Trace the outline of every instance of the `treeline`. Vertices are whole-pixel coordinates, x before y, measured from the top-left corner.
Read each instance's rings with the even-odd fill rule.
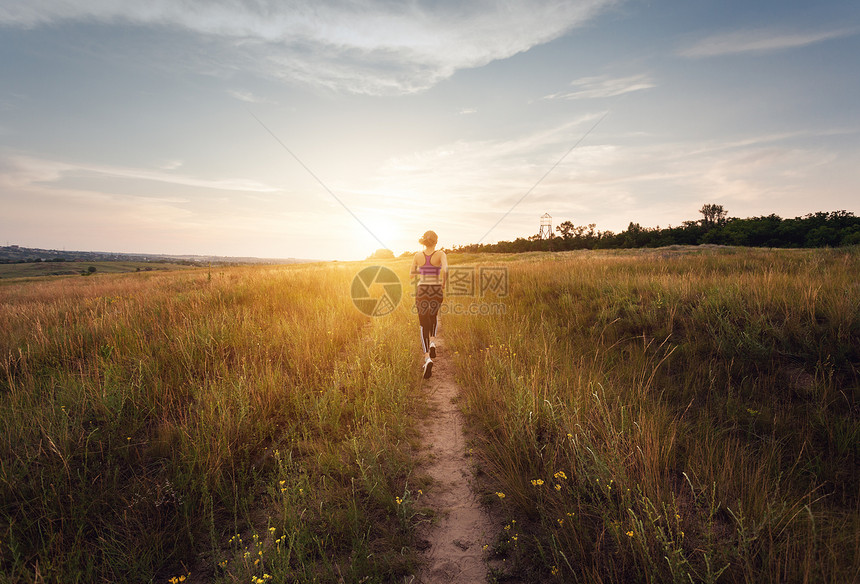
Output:
[[[722,205],[708,204],[699,209],[703,219],[682,222],[682,226],[663,228],[648,228],[632,222],[620,233],[596,230],[596,225],[578,226],[567,220],[556,227],[557,233],[548,238],[542,238],[538,235],[490,244],[472,244],[456,247],[457,251],[480,252],[499,252],[554,251],[584,249],[608,249],[660,247],[674,245],[693,245],[708,244],[759,247],[794,248],[833,247],[860,244],[860,218],[848,211],[818,212],[791,219],[784,219],[775,214],[748,218],[729,218]]]

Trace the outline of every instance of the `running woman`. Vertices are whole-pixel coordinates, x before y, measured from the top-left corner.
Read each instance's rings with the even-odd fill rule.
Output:
[[[426,379],[431,376],[434,359],[437,353],[435,341],[439,309],[443,299],[443,292],[447,277],[448,270],[447,257],[444,251],[436,249],[438,238],[434,231],[428,231],[418,240],[424,247],[423,252],[418,252],[414,255],[411,271],[412,276],[417,276],[416,297],[416,306],[419,317],[421,344],[425,359],[422,376]]]

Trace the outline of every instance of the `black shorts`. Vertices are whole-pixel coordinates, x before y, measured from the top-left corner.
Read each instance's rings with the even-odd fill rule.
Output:
[[[419,316],[430,316],[432,317],[437,315],[441,306],[443,299],[443,286],[440,284],[422,284],[417,286],[416,295],[416,306]]]

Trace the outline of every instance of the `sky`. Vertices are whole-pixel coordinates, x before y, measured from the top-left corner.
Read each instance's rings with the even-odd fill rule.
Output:
[[[393,1],[257,0],[0,0],[0,244],[67,250],[353,260],[386,246],[397,254],[421,248],[416,239],[428,228],[438,232],[441,247],[509,240],[538,233],[541,216],[619,232],[631,222],[663,228],[697,218],[704,203],[721,204],[733,218],[766,215],[793,217],[819,211],[860,211],[860,4],[855,0],[813,2],[788,0]]]

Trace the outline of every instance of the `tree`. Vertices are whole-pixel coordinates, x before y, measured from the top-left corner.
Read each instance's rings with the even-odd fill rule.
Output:
[[[711,227],[724,224],[726,222],[727,212],[722,205],[714,204],[706,204],[698,211],[703,215],[702,224],[704,226]]]
[[[575,228],[574,224],[570,220],[566,220],[556,227],[556,231],[560,234],[562,238],[566,240],[570,239],[575,236],[573,234]]]
[[[394,259],[394,254],[392,250],[383,248],[377,250],[367,258],[368,260],[375,259]]]

